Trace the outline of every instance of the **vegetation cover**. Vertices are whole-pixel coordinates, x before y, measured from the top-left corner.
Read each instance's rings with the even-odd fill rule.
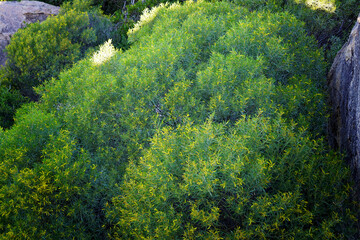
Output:
[[[16,88],[25,96],[35,99],[32,88],[40,84],[51,77],[57,77],[61,70],[71,66],[75,62],[84,57],[89,48],[94,47],[107,40],[110,36],[106,30],[110,29],[110,21],[95,11],[89,11],[89,2],[83,1],[79,1],[75,3],[63,6],[59,15],[55,17],[51,17],[46,21],[41,24],[38,22],[33,24],[29,24],[26,28],[20,30],[11,38],[11,44],[7,46],[6,50],[8,57],[5,67],[1,69],[2,82],[10,85]]]
[[[115,50],[109,40],[94,54],[35,89],[41,97],[38,102],[25,105],[17,112],[14,126],[8,130],[0,130],[0,202],[0,232],[2,238],[41,239],[153,239],[222,239],[348,239],[354,236],[357,207],[348,199],[351,188],[348,171],[339,155],[329,151],[323,139],[326,122],[326,107],[324,99],[325,61],[315,39],[306,35],[305,24],[289,13],[249,9],[226,2],[206,3],[187,2],[183,4],[162,5],[144,13],[129,35],[132,46],[128,51]]]
[[[57,78],[60,72],[68,68],[94,50],[98,45],[111,37],[111,30],[113,26],[109,19],[102,15],[98,9],[91,9],[90,2],[81,0],[70,4],[66,4],[62,6],[60,14],[55,17],[50,17],[42,23],[29,24],[26,28],[20,30],[12,36],[11,42],[6,49],[8,59],[5,66],[0,69],[0,126],[7,128],[13,124],[13,116],[17,108],[24,102],[31,100],[37,100],[38,97],[32,88],[41,84],[52,77]]]
[[[305,22],[307,31],[308,34],[313,36],[318,40],[318,45],[324,48],[324,54],[328,69],[329,69],[337,52],[346,41],[360,11],[360,3],[356,0],[235,0],[234,2],[239,5],[255,10],[268,9],[275,12],[286,11],[294,15],[300,20]]]
[[[0,127],[9,128],[14,122],[13,117],[17,109],[25,102],[37,100],[38,96],[34,92],[32,88],[53,77],[57,78],[60,71],[67,68],[87,55],[93,48],[110,37],[114,46],[126,50],[130,46],[127,33],[139,19],[142,12],[147,8],[152,8],[166,1],[162,0],[131,1],[127,0],[78,0],[72,1],[50,0],[44,2],[61,6],[63,10],[56,19],[50,19],[44,24],[36,26],[30,25],[28,31],[20,31],[12,41],[9,47],[9,65],[0,72]],[[288,11],[304,22],[307,34],[315,36],[319,46],[324,47],[324,54],[328,69],[337,51],[345,41],[360,9],[360,5],[354,0],[316,0],[312,1],[306,0],[265,0],[235,0],[236,4],[247,8],[251,11],[257,10],[261,11],[266,10],[274,12],[281,12]],[[71,27],[72,24],[79,25],[78,29]],[[71,32],[66,32],[71,28]]]

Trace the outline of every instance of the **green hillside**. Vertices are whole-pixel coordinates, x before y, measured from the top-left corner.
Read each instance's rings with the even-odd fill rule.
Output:
[[[0,129],[0,239],[262,239],[355,239],[357,206],[350,199],[351,188],[350,175],[340,155],[329,150],[325,138],[327,110],[325,102],[326,68],[323,53],[314,37],[308,36],[305,24],[290,13],[259,8],[243,7],[227,2],[208,3],[200,1],[181,4],[165,4],[144,12],[140,20],[129,33],[130,49],[125,51],[115,49],[108,40],[99,50],[35,89],[41,100],[24,105],[16,114],[15,124],[8,130]]]

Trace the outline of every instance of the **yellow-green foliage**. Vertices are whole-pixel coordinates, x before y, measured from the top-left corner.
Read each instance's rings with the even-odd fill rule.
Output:
[[[329,153],[321,139],[324,130],[325,110],[322,87],[325,78],[323,61],[314,39],[306,36],[304,25],[288,13],[253,12],[226,2],[218,3],[188,2],[182,6],[178,4],[159,7],[129,35],[134,46],[126,52],[114,51],[108,43],[100,48],[100,52],[78,63],[36,90],[41,96],[40,101],[24,107],[17,113],[15,125],[9,130],[0,132],[1,171],[6,178],[0,185],[0,229],[2,236],[28,236],[32,238],[64,239],[143,238],[264,238],[338,238],[350,236],[352,231],[351,206],[348,201],[348,173],[338,156]],[[106,55],[106,61],[95,61],[97,57]]]
[[[0,184],[0,232],[3,239],[40,239],[44,238],[57,239],[89,239],[93,237],[101,238],[104,234],[101,230],[101,220],[98,213],[102,209],[101,195],[95,187],[101,174],[96,171],[96,167],[91,161],[90,155],[83,149],[78,146],[67,130],[60,130],[60,126],[54,116],[33,108],[21,110],[30,112],[25,118],[20,117],[17,121],[18,124],[1,136],[0,147],[0,156],[2,160],[0,166],[1,179]]]
[[[226,126],[214,124],[210,122],[201,125],[185,124],[175,129],[168,127],[158,132],[152,140],[150,149],[146,151],[138,164],[130,162],[121,190],[122,194],[114,199],[108,209],[108,216],[116,222],[112,235],[114,238],[135,239],[149,238],[168,239],[252,239],[324,239],[330,236],[336,239],[347,237],[335,227],[342,219],[338,212],[347,196],[347,186],[340,182],[342,176],[348,174],[339,157],[329,154],[323,153],[322,141],[313,141],[308,138],[306,132],[295,130],[295,126],[285,123],[281,117],[271,119],[263,118],[261,114],[251,119],[239,119],[231,130],[226,130]],[[322,229],[323,225],[328,225],[329,229]]]
[[[252,10],[262,10],[267,9],[275,12],[282,12],[287,11],[295,15],[300,20],[305,22],[308,34],[315,36],[319,45],[324,47],[325,53],[325,58],[329,69],[337,52],[346,41],[360,10],[360,3],[356,0],[234,0],[235,4],[246,7]]]
[[[19,30],[12,38],[11,43],[7,46],[6,51],[8,55],[8,59],[5,66],[1,71],[1,83],[14,87],[22,93],[22,95],[36,99],[32,88],[42,83],[52,77],[56,78],[60,71],[71,66],[75,62],[81,59],[89,48],[93,47],[106,40],[109,34],[102,33],[110,28],[110,22],[95,12],[86,12],[89,7],[89,1],[82,1],[80,0],[71,5],[64,6],[61,12],[58,16],[49,18],[41,24],[37,22]]]

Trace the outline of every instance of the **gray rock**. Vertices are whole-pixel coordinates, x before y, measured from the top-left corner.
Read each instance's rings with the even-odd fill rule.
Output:
[[[338,53],[330,70],[328,76],[328,83],[330,96],[331,116],[329,122],[329,137],[330,143],[333,147],[347,153],[347,158],[356,180],[358,183],[360,179],[360,95],[360,14],[347,42]]]
[[[20,2],[8,1],[5,2],[1,1],[0,4],[0,66],[5,64],[6,59],[6,55],[4,51],[5,47],[9,44],[11,37],[18,29],[26,26],[26,24],[33,23],[37,21],[44,21],[48,16],[53,15],[57,15],[60,8],[52,5],[41,2],[35,1],[24,1]]]

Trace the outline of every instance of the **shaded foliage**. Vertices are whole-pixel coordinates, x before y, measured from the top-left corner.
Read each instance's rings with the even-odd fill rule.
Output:
[[[329,68],[337,52],[345,42],[356,19],[360,11],[360,4],[355,0],[318,0],[314,1],[298,0],[234,0],[235,3],[253,10],[260,10],[267,9],[279,12],[288,11],[300,20],[305,22],[308,35],[312,35],[317,39],[319,46],[324,47],[325,51],[325,59],[328,65],[327,68]]]
[[[4,86],[0,86],[0,127],[4,128],[8,128],[13,125],[14,122],[13,117],[15,115],[16,109],[18,109],[23,103],[27,102],[27,99],[22,96],[17,90],[13,90],[9,87]]]

